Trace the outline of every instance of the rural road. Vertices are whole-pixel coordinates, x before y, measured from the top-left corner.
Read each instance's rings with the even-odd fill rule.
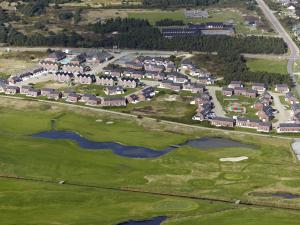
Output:
[[[256,0],[263,13],[265,16],[273,26],[275,30],[283,39],[286,43],[287,44],[290,51],[290,56],[288,62],[287,70],[296,86],[295,86],[298,96],[300,96],[300,85],[297,83],[295,75],[293,71],[294,62],[299,59],[300,59],[300,51],[298,47],[287,32],[286,31],[277,18],[273,13],[268,6],[264,1],[265,0]]]

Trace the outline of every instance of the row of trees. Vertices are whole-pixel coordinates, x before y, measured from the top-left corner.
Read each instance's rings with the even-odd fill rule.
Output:
[[[143,0],[143,5],[146,6],[164,7],[175,6],[206,6],[218,3],[220,1],[218,0]]]
[[[149,22],[146,20],[130,18],[123,18],[125,19],[119,18],[113,18],[105,21],[105,23],[99,22],[96,23],[89,26],[91,31],[95,32],[96,33],[105,34],[116,31],[121,32],[130,32],[131,30],[138,29],[142,30],[147,28],[151,26]]]
[[[183,26],[184,24],[185,23],[181,20],[164,19],[163,19],[162,20],[156,21],[155,25],[158,26]]]
[[[233,80],[240,80],[244,82],[257,82],[269,84],[274,85],[280,83],[285,83],[290,85],[293,83],[288,75],[276,73],[260,72],[255,72],[249,71],[248,67],[247,67],[245,58],[241,55],[239,51],[235,50],[231,50],[223,49],[218,54],[218,58],[217,63],[220,69],[225,82],[229,83]]]

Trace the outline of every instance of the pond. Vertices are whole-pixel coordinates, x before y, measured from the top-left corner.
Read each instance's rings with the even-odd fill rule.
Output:
[[[253,145],[244,144],[240,142],[227,139],[223,138],[218,138],[208,137],[191,140],[179,145],[170,146],[162,150],[156,150],[144,147],[138,146],[129,146],[125,145],[115,142],[98,142],[89,140],[85,138],[74,132],[69,131],[65,131],[51,130],[52,131],[43,132],[31,135],[36,138],[59,139],[63,139],[75,141],[81,148],[95,150],[112,150],[114,154],[125,157],[132,158],[156,158],[166,154],[174,150],[179,147],[184,146],[191,146],[198,149],[203,150],[207,150],[215,148],[238,147],[253,148]]]
[[[163,216],[158,216],[160,217],[155,217],[151,219],[147,220],[139,221],[134,221],[132,220],[118,224],[119,225],[160,225],[163,221],[167,219],[167,217]]]

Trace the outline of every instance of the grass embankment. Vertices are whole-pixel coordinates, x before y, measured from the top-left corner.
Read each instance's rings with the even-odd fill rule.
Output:
[[[300,207],[300,199],[285,200],[278,198],[250,196],[249,192],[276,192],[281,191],[300,194],[299,183],[300,171],[299,164],[295,163],[289,148],[289,141],[273,138],[226,134],[222,131],[201,131],[191,128],[186,129],[174,126],[169,126],[145,120],[126,119],[110,114],[93,113],[88,110],[71,111],[66,108],[28,101],[0,99],[1,106],[0,149],[0,175],[35,177],[55,181],[64,180],[70,183],[111,187],[135,189],[146,191],[209,197],[234,200],[239,199],[278,205],[285,204]],[[244,223],[256,225],[259,217],[260,225],[277,224],[298,224],[300,216],[298,212],[250,208],[191,200],[117,192],[108,191],[49,184],[6,180],[1,179],[0,192],[2,207],[0,207],[0,216],[2,224],[17,224],[21,223],[42,224],[64,223],[69,224],[112,224],[129,219],[147,218],[157,215],[165,215],[170,216],[166,224],[196,224],[200,221],[206,224],[237,225]],[[219,148],[203,151],[192,147],[184,146],[157,159],[136,159],[117,156],[110,151],[88,151],[80,148],[76,143],[66,140],[31,139],[30,134],[51,129],[51,119],[56,119],[56,129],[74,131],[91,140],[119,142],[123,144],[150,147],[156,149],[162,149],[169,145],[182,143],[189,139],[204,136],[224,136],[256,145],[254,149],[241,147]],[[249,159],[238,163],[220,162],[221,157],[249,156]]]
[[[249,67],[250,71],[257,72],[266,72],[273,73],[288,74],[287,71],[287,60],[265,59],[247,59],[247,66]]]

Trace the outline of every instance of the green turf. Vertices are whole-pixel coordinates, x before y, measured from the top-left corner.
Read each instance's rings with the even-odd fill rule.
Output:
[[[278,73],[283,74],[287,74],[287,60],[280,60],[262,59],[247,59],[247,66],[249,67],[250,71],[257,72],[261,71],[262,72]]]
[[[145,191],[207,197],[232,200],[240,199],[269,204],[299,206],[300,199],[286,200],[271,197],[265,198],[249,195],[250,192],[276,192],[281,191],[299,193],[300,164],[294,162],[294,158],[289,148],[289,141],[275,138],[226,134],[222,132],[197,131],[140,120],[126,119],[117,116],[92,113],[87,110],[72,111],[39,103],[15,100],[13,109],[5,100],[0,100],[0,125],[0,174],[25,177],[33,177],[50,180],[56,183],[61,180],[71,183],[140,190]],[[212,203],[187,199],[97,190],[86,187],[81,188],[64,185],[6,180],[1,179],[0,188],[0,224],[112,224],[129,219],[139,219],[166,214],[169,218],[166,224],[236,224],[254,224],[256,216],[261,225],[276,224],[297,224],[300,214],[295,212],[238,207],[228,204]],[[51,119],[56,119],[56,129],[76,131],[88,139],[102,141],[114,141],[129,145],[150,147],[158,150],[170,145],[182,143],[191,138],[214,135],[230,137],[256,146],[249,148],[222,148],[203,150],[185,146],[156,159],[136,159],[117,156],[109,150],[99,151],[90,151],[82,149],[75,143],[67,140],[48,140],[31,138],[30,134],[51,129]],[[220,162],[221,157],[249,156],[249,159],[238,163]]]

